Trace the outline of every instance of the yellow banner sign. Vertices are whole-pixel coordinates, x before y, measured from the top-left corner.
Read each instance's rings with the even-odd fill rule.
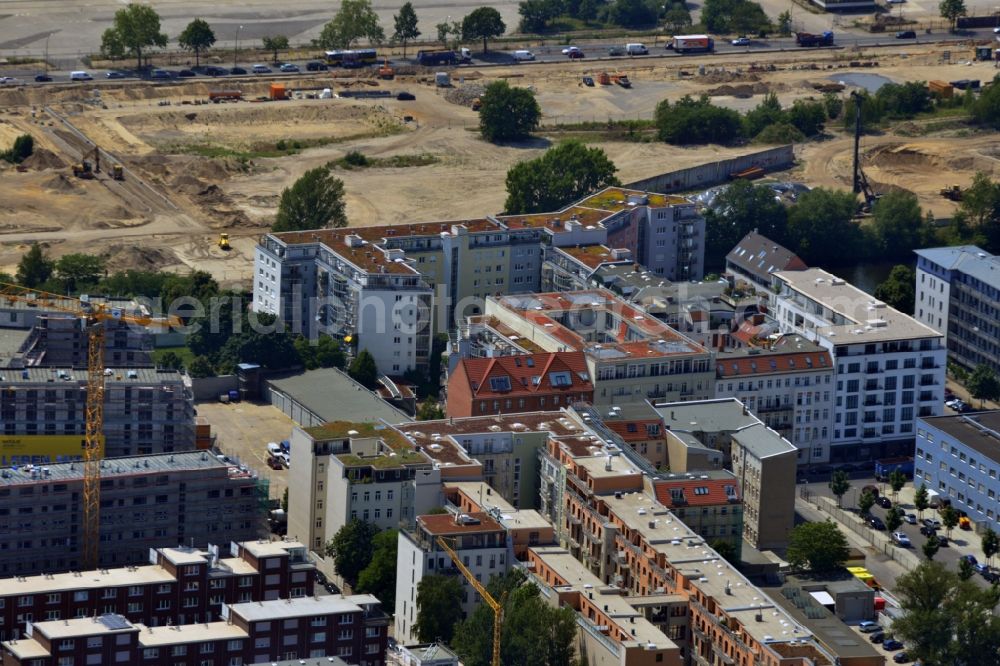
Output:
[[[13,435],[11,436],[0,436],[0,467],[30,464],[47,464],[82,460],[85,446],[85,439],[83,435]],[[100,456],[103,456],[104,441],[102,436],[100,443]]]

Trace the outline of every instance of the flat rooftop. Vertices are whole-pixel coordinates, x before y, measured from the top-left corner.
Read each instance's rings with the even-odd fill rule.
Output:
[[[646,644],[653,643],[658,649],[675,648],[676,644],[654,625],[646,619],[643,613],[630,604],[617,590],[613,593],[599,594],[607,585],[567,551],[557,546],[537,546],[530,548],[532,552],[564,582],[554,587],[560,591],[573,590],[584,596],[591,592],[595,595],[593,603],[600,608],[628,634],[634,634],[634,641]]]
[[[87,381],[87,369],[39,367],[31,367],[22,369],[0,368],[0,380],[7,386],[15,386],[23,384],[49,384],[51,388],[57,388],[61,385],[74,384],[85,385]],[[110,387],[116,384],[143,385],[153,386],[164,383],[182,384],[184,379],[180,371],[169,369],[145,368],[107,368],[105,383]]]
[[[121,568],[6,578],[0,580],[0,587],[3,595],[32,594],[82,590],[92,590],[140,585],[153,585],[163,583],[175,583],[177,578],[160,565],[144,565],[131,568]]]
[[[281,378],[267,380],[271,387],[292,398],[321,419],[328,421],[337,421],[349,414],[353,422],[376,422],[380,421],[393,422],[408,418],[408,416],[356,382],[345,373],[335,368],[312,370]]]
[[[258,478],[257,472],[244,466],[239,466],[219,460],[216,456],[204,451],[187,451],[181,452],[110,458],[101,461],[101,474],[103,478],[150,475],[170,472],[200,470],[229,470],[229,478],[244,478],[250,481]],[[43,465],[28,465],[4,468],[0,477],[0,487],[53,482],[83,480],[83,465],[79,462],[57,462]],[[81,456],[83,435],[81,435]]]
[[[151,627],[141,624],[134,625],[141,630],[137,639],[140,646],[149,648],[169,645],[224,640],[247,639],[248,635],[242,628],[224,621],[207,623]]]
[[[1000,410],[948,416],[920,417],[922,421],[928,426],[935,428],[964,444],[989,460],[1000,461]]]
[[[469,520],[465,521],[459,520],[459,516],[448,514],[438,514],[422,515],[417,517],[417,524],[429,534],[435,536],[446,536],[472,534],[504,531],[504,527],[485,512],[470,512],[461,516],[468,516]]]
[[[732,438],[758,458],[768,458],[785,454],[797,456],[797,448],[778,433],[764,424],[760,423],[742,429],[732,434]]]
[[[608,264],[625,264],[631,266],[635,264],[630,251],[625,251],[623,256],[617,256],[614,250],[604,245],[580,245],[554,248],[555,253],[564,253],[580,264],[592,270]]]
[[[483,481],[463,481],[455,482],[445,481],[441,484],[446,492],[451,489],[457,490],[484,509],[494,507],[505,513],[514,513],[516,509],[487,483]]]
[[[661,207],[672,205],[682,205],[693,203],[684,197],[617,187],[609,187],[578,202],[578,206],[616,212],[638,206]]]
[[[906,339],[941,338],[942,334],[880,301],[869,294],[826,271],[818,268],[811,268],[801,271],[782,271],[773,273],[776,279],[788,286],[791,290],[819,303],[845,319],[849,323],[824,326],[816,328],[818,334],[832,339],[834,344],[852,344]]]
[[[560,411],[531,412],[493,416],[472,417],[426,421],[409,421],[398,424],[397,428],[406,434],[413,435],[420,433],[427,436],[436,434],[456,436],[464,434],[546,432],[556,435],[567,435],[580,432],[580,426]]]
[[[736,431],[762,422],[734,398],[666,403],[653,405],[663,420],[665,427],[671,430],[691,432],[707,432]]]
[[[784,642],[809,638],[809,632],[800,627],[765,594],[751,583],[729,563],[708,546],[704,538],[692,531],[670,511],[645,493],[624,493],[622,497],[608,496],[602,498],[618,518],[629,528],[641,534],[644,541],[654,550],[663,554],[667,562],[707,596],[713,597],[718,607],[728,616],[738,618],[743,625],[744,630],[760,642]]]
[[[295,540],[258,540],[256,541],[248,541],[240,543],[244,550],[257,559],[264,557],[281,556],[289,556],[293,550],[304,552],[307,546]]]
[[[33,623],[33,630],[46,637],[53,640],[101,634],[115,634],[137,632],[137,626],[128,621],[125,617],[115,614],[106,614],[95,617],[76,618],[61,620],[37,622]]]
[[[383,274],[401,276],[408,275],[416,278],[420,278],[420,273],[406,261],[397,261],[378,245],[364,240],[355,244],[349,243],[348,236],[355,235],[353,228],[272,233],[268,235],[287,245],[320,244],[364,272],[370,274]]]
[[[32,333],[30,328],[17,329],[13,328],[0,328],[0,368],[6,367],[11,359],[18,357],[18,353],[22,345]]]
[[[354,595],[346,596],[338,595],[310,596],[297,598],[229,604],[230,612],[240,616],[250,622],[258,621],[277,620],[313,616],[362,612],[362,606],[379,602],[372,595]]]

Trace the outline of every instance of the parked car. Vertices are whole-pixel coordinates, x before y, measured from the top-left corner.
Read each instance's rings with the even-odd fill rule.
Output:
[[[911,542],[909,538],[905,533],[896,531],[892,533],[891,537],[894,543],[901,547],[908,548],[912,546]]]
[[[595,85],[594,79],[590,76],[583,76],[582,81],[586,86],[590,87],[594,87]]]
[[[325,63],[317,61],[312,61],[307,63],[306,67],[307,71],[327,71],[329,66]]]
[[[229,74],[236,75],[245,75],[248,73],[247,70],[241,67],[234,67],[229,70]]]
[[[415,96],[411,93],[403,91],[397,94],[396,99],[400,101],[411,101],[415,100]]]
[[[912,662],[912,658],[907,652],[903,651],[896,653],[893,657],[893,662],[899,664],[904,664]]]
[[[955,397],[950,398],[946,400],[944,404],[950,408],[954,408],[957,404],[962,402],[960,398]]]
[[[188,69],[183,69],[178,72],[177,75],[180,78],[188,78],[195,77],[196,73],[192,70]]]
[[[933,518],[926,518],[922,521],[924,526],[932,528],[936,530],[940,528],[941,524],[940,520]]]
[[[915,31],[900,31],[896,33],[896,39],[916,39],[916,35]],[[894,0],[889,0],[890,4]]]
[[[891,638],[884,641],[882,645],[886,651],[895,651],[903,649],[903,645],[900,641]]]
[[[34,77],[34,82],[51,82],[53,81],[52,77],[46,74],[39,74]]]
[[[228,71],[224,68],[216,66],[210,66],[206,67],[204,71],[206,75],[215,77],[218,76],[224,76],[228,74]]]
[[[904,520],[907,524],[914,525],[918,523],[916,514],[909,513],[904,515]]]
[[[937,535],[938,543],[940,547],[949,547],[949,539],[944,535]]]
[[[871,643],[876,644],[881,644],[885,639],[885,633],[880,630],[870,635],[869,639]]]
[[[106,73],[106,79],[123,79],[127,77],[124,73],[117,71],[110,71]]]
[[[875,516],[870,516],[867,521],[869,526],[874,529],[879,530],[886,530],[886,525],[879,517]]]
[[[288,73],[299,73],[300,69],[297,65],[290,63],[285,63],[279,68],[281,72]]]
[[[625,56],[625,50],[623,46],[611,46],[608,50],[608,56]]]
[[[272,72],[271,68],[266,65],[262,64],[254,64],[252,67],[252,72],[255,74],[264,74]]]
[[[748,37],[744,36],[732,40],[731,44],[734,46],[749,46],[751,43],[751,41]]]
[[[871,621],[863,621],[859,623],[859,630],[863,633],[870,633],[879,631],[881,627],[877,622]]]
[[[994,583],[1000,582],[1000,574],[994,571],[990,570],[982,573],[981,574],[984,579],[991,584]]]
[[[151,72],[150,78],[154,80],[169,80],[171,77],[171,72],[167,70],[157,69]]]
[[[975,572],[981,575],[990,572],[989,566],[985,563],[976,563],[973,568]]]
[[[994,27],[993,30],[994,34],[1000,34],[1000,27]]]
[[[969,554],[960,556],[960,560],[966,560],[975,567],[978,563],[978,561],[975,556]]]
[[[937,534],[937,530],[933,527],[926,525],[922,525],[920,528],[920,534],[927,537],[935,536]]]
[[[884,496],[879,496],[881,497],[876,498],[875,503],[879,506],[883,508],[887,508],[887,509],[892,507],[892,502],[888,497]]]

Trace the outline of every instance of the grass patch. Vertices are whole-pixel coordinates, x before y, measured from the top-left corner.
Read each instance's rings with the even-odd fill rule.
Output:
[[[583,141],[616,141],[649,142],[657,140],[657,129],[654,119],[638,119],[637,120],[603,121],[588,121],[573,123],[566,123],[543,126],[540,130],[548,134],[558,134],[560,138],[577,138]]]
[[[178,355],[181,359],[184,365],[188,366],[194,358],[193,352],[185,346],[179,346],[175,347],[166,347],[156,348],[151,354],[153,362],[158,364],[163,355],[168,352],[172,352]]]
[[[343,157],[328,163],[328,167],[348,170],[368,168],[403,168],[425,166],[438,163],[440,159],[436,156],[428,153],[423,153],[408,155],[398,155],[387,157],[369,157],[358,151],[352,151]]]
[[[264,158],[276,158],[298,154],[306,149],[392,135],[400,133],[406,129],[401,125],[385,124],[378,130],[337,137],[321,137],[309,139],[280,139],[273,143],[258,143],[246,148],[240,148],[210,143],[176,144],[164,147],[164,152],[175,154],[190,154],[208,158],[231,158],[243,161]]]

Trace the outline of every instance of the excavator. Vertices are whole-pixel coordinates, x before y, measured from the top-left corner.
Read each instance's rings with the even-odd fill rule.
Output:
[[[379,79],[390,80],[394,79],[394,71],[390,64],[388,59],[385,59],[382,65],[377,69],[377,75]]]
[[[83,179],[93,179],[101,172],[100,163],[100,148],[95,145],[92,149],[88,150],[81,158],[81,162],[72,166],[74,176]],[[112,164],[110,175],[115,180],[124,181],[124,172],[122,164]]]

